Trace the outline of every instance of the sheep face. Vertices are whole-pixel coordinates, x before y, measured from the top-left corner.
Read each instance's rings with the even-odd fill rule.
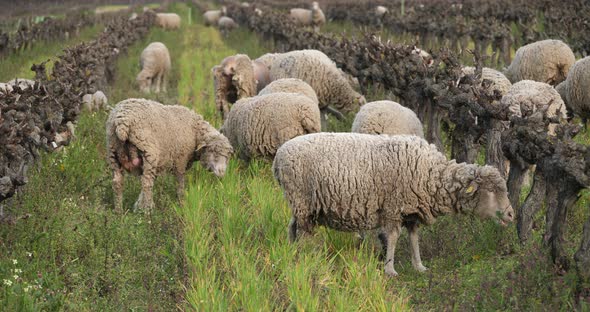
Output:
[[[229,159],[233,151],[228,139],[221,134],[216,134],[204,139],[204,143],[197,147],[196,155],[199,161],[204,168],[210,171],[220,178],[224,176],[228,165]]]
[[[137,75],[136,80],[137,83],[141,92],[148,93],[150,92],[150,89],[152,82],[153,77],[143,71]]]
[[[474,215],[482,219],[492,219],[497,223],[504,226],[513,221],[514,217],[514,212],[509,199],[505,181],[498,170],[488,166],[486,166],[481,169],[479,176],[465,189],[465,194],[473,193],[475,200],[475,206],[473,210]]]

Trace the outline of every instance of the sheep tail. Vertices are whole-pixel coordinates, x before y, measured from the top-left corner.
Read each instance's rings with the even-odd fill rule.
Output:
[[[129,137],[129,127],[124,123],[116,125],[115,132],[117,138],[123,142],[127,141]]]

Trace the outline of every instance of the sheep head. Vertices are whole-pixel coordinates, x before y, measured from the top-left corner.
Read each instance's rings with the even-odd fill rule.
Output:
[[[203,167],[212,172],[218,177],[223,177],[225,174],[228,162],[230,157],[233,152],[233,149],[228,139],[219,132],[215,131],[207,134],[198,141],[195,153],[196,157],[200,162]]]
[[[471,168],[470,180],[465,186],[460,189],[461,206],[461,211],[472,210],[473,214],[482,219],[492,219],[497,223],[504,226],[514,220],[514,212],[509,199],[505,180],[497,169],[491,166],[475,166],[475,168]]]
[[[154,77],[147,72],[143,70],[136,76],[136,81],[139,87],[140,91],[144,92],[145,93],[149,93],[151,84]]]
[[[243,54],[239,54],[227,57],[222,61],[221,66],[225,76],[231,77],[232,84],[237,90],[238,99],[245,97],[251,97],[256,95],[256,79],[252,62],[248,56]]]

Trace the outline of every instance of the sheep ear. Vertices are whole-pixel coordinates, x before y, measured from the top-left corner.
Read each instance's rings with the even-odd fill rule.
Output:
[[[195,151],[195,154],[197,158],[200,158],[204,151],[206,146],[205,142],[202,142],[198,144]]]
[[[479,185],[477,181],[472,181],[469,185],[465,190],[465,194],[472,194],[476,192],[474,191],[477,191]]]

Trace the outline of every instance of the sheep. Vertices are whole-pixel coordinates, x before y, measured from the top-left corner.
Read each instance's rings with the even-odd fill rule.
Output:
[[[374,11],[376,16],[379,18],[383,17],[383,16],[389,12],[388,8],[380,5],[376,6]]]
[[[134,20],[138,18],[138,14],[134,12],[130,15],[130,16],[128,20],[130,20],[128,21]]]
[[[152,189],[155,177],[165,171],[173,171],[177,179],[177,196],[182,202],[184,193],[184,174],[192,165],[193,161],[199,160],[204,167],[219,177],[224,176],[229,158],[233,150],[227,138],[221,134],[199,115],[183,106],[175,105],[163,105],[157,102],[149,100],[132,98],[119,102],[111,112],[106,123],[107,158],[110,167],[113,171],[113,188],[115,195],[115,210],[122,211],[123,171],[141,176],[142,190],[134,206],[135,209],[142,209],[149,214],[153,208]]]
[[[386,14],[390,13],[389,12],[388,8],[384,6],[379,5],[374,8],[374,12],[376,19],[377,25],[382,26],[383,24],[383,18]]]
[[[547,118],[552,118],[556,119],[560,122],[564,121],[567,117],[567,111],[564,102],[558,92],[552,87],[546,83],[529,80],[522,80],[512,85],[506,94],[501,98],[501,105],[507,108],[509,118],[516,117],[528,117],[539,111]],[[551,136],[555,134],[555,129],[557,125],[554,123],[550,123],[548,128],[548,132]]]
[[[224,90],[216,89],[216,101],[218,109],[229,108],[226,102],[232,103],[228,98],[233,94],[238,94],[237,99],[254,96],[256,91],[262,89],[266,82],[284,78],[298,78],[306,82],[313,88],[317,95],[322,113],[331,112],[341,119],[343,118],[341,111],[345,113],[355,111],[366,102],[364,97],[353,89],[343,76],[342,71],[338,69],[333,61],[320,51],[316,50],[300,50],[283,53],[266,54],[253,61],[246,55],[240,54],[227,57],[221,63],[218,74],[213,74],[216,79],[226,80],[215,83],[217,87],[228,87]],[[225,115],[228,111],[220,111],[221,115]],[[226,83],[231,80],[231,84]]]
[[[304,95],[308,97],[317,105],[320,103],[315,92],[311,86],[305,82],[299,79],[293,78],[285,78],[276,80],[269,84],[257,94],[262,95],[280,92],[292,93],[296,93]]]
[[[420,272],[428,269],[422,265],[418,244],[418,227],[419,223],[431,225],[438,216],[449,213],[460,213],[473,214],[481,218],[490,218],[503,226],[513,220],[514,212],[508,198],[506,183],[496,168],[450,161],[432,145],[417,136],[401,135],[392,136],[351,133],[317,133],[297,137],[285,143],[278,149],[272,167],[275,178],[283,190],[293,215],[288,226],[289,239],[292,243],[301,234],[311,235],[316,225],[323,225],[340,231],[365,231],[377,229],[384,235],[387,246],[385,268],[385,274],[392,276],[397,276],[394,266],[394,252],[402,225],[408,229],[411,245],[413,267]]]
[[[7,82],[7,84],[12,86],[13,88],[18,85],[20,89],[26,90],[26,89],[34,87],[35,83],[35,81],[30,79],[20,78],[16,78]]]
[[[181,19],[179,15],[174,13],[157,13],[156,16],[156,25],[160,26],[166,30],[172,30],[179,29],[181,25]]]
[[[568,108],[574,113],[582,118],[584,125],[590,116],[590,57],[586,57],[579,60],[571,67],[566,79],[556,87],[556,89]]]
[[[170,54],[166,46],[160,42],[153,42],[146,47],[141,54],[140,59],[140,72],[137,76],[136,79],[142,92],[149,93],[154,87],[156,93],[160,93],[160,87],[162,86],[163,91],[167,92],[167,76],[171,66]]]
[[[250,6],[251,5],[247,2],[243,2],[239,5],[241,5],[241,7],[245,8],[249,8]]]
[[[93,94],[87,94],[83,96],[82,106],[82,110],[90,112],[93,112],[106,109],[108,104],[108,100],[105,94],[101,91],[98,91]]]
[[[503,71],[507,78],[513,83],[523,80],[530,80],[547,83],[551,85],[556,85],[566,79],[569,70],[575,61],[575,55],[567,44],[559,40],[546,39],[546,40],[538,41],[521,47],[517,50],[514,58],[511,64]]]
[[[319,132],[321,128],[319,106],[308,96],[303,94],[282,92],[275,92],[269,93],[239,100],[234,104],[223,125],[221,132],[228,137],[232,145],[239,153],[239,157],[245,161],[256,158],[272,159],[280,146],[292,138],[305,134]]]
[[[321,109],[325,109],[329,105],[344,113],[348,113],[358,110],[366,101],[364,97],[353,89],[347,80],[342,76],[342,72],[337,68],[334,62],[323,53],[317,50],[297,50],[276,55],[270,67],[270,77],[271,81],[283,78],[298,78],[309,84],[315,91],[318,97]]]
[[[519,117],[524,118],[529,117],[538,112],[542,113],[543,117],[551,121],[548,125],[547,132],[549,136],[554,136],[557,125],[564,122],[567,118],[567,113],[565,105],[558,92],[552,87],[545,83],[528,80],[522,80],[512,85],[508,92],[502,97],[501,104],[507,111],[508,118]],[[510,163],[510,170],[517,170],[510,173],[515,182],[511,183],[511,201],[513,205],[517,205],[522,184],[528,184],[529,172],[534,171],[534,165],[529,165],[522,167],[517,163]]]
[[[318,31],[320,26],[326,23],[325,16],[323,12],[319,7],[318,3],[313,1],[311,10],[308,9],[296,8],[290,10],[290,17],[293,22],[297,25],[306,26],[313,26],[315,31]]]
[[[207,11],[203,14],[203,18],[205,26],[213,26],[218,25],[218,22],[221,17],[226,15],[226,7],[224,6],[219,10],[211,10]]]
[[[401,134],[414,135],[424,139],[423,126],[417,116],[412,110],[392,101],[385,100],[372,102],[363,105],[355,117],[352,126],[351,132],[357,133],[374,134],[401,135]]]
[[[494,166],[499,169],[502,174],[506,177],[510,166],[509,161],[504,156],[502,150],[501,133],[509,127],[510,123],[507,121],[500,121],[494,120],[487,134],[486,160],[486,164]],[[494,69],[483,67],[482,70],[480,80],[482,84],[484,80],[490,81],[490,86],[487,91],[492,95],[496,93],[503,96],[508,92],[512,85],[510,81],[500,72]],[[471,75],[475,74],[475,67],[462,67],[462,75]],[[500,107],[501,105],[500,101],[495,101],[494,105]]]
[[[5,83],[0,83],[0,92],[5,94],[9,94],[9,93],[13,92],[13,88],[11,84]]]
[[[227,36],[228,32],[234,29],[238,28],[238,24],[231,18],[229,17],[223,16],[219,19],[218,24],[218,26],[220,30],[224,36]]]

